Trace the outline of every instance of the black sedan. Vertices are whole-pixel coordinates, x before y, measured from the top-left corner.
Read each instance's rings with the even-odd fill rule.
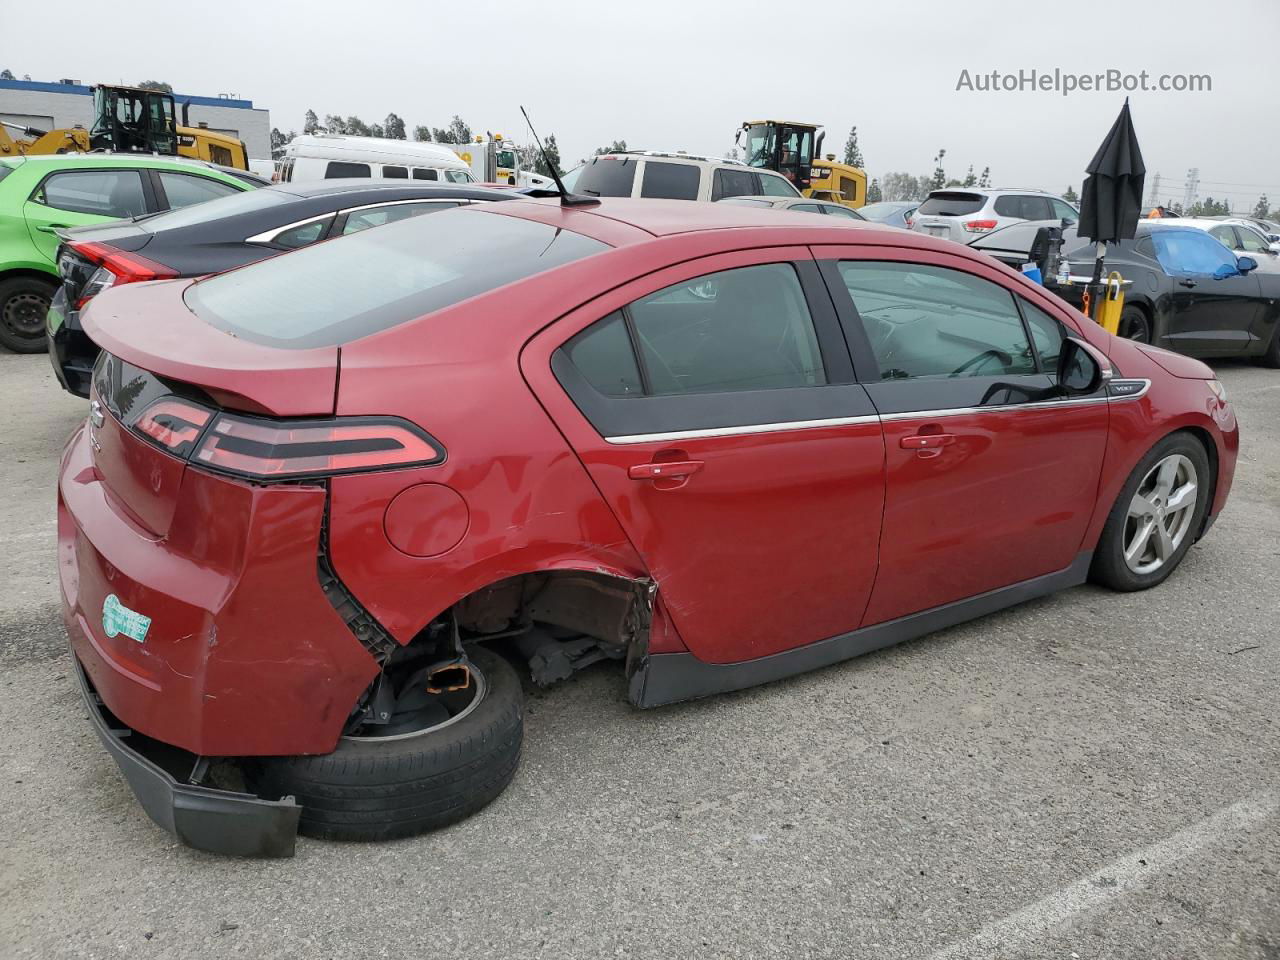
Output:
[[[1248,357],[1268,367],[1280,367],[1280,274],[1260,272],[1252,256],[1239,256],[1202,229],[1143,220],[1134,239],[1106,245],[1105,266],[1134,282],[1126,290],[1119,332],[1123,336],[1198,357]],[[1078,241],[1064,252],[1073,276],[1089,276],[1094,268],[1095,244]],[[1081,302],[1081,286],[1075,285],[1056,291],[1078,307]]]
[[[50,356],[59,382],[69,392],[87,398],[92,370],[99,351],[80,326],[79,311],[90,298],[107,288],[131,282],[215,274],[324,240],[402,219],[474,202],[507,200],[520,195],[517,191],[469,186],[434,185],[364,180],[283,184],[238,194],[148,217],[65,230],[56,258],[62,287],[55,295],[47,320]]]

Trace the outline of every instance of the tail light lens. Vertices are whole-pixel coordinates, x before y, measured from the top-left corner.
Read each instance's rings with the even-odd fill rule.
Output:
[[[912,229],[914,222],[914,218],[908,218],[905,220],[906,228],[908,229]]]
[[[974,220],[963,223],[963,228],[967,231],[973,233],[984,233],[995,229],[999,221],[993,219],[991,220]]]
[[[445,451],[436,440],[408,421],[392,417],[348,417],[323,420],[279,421],[217,412],[192,401],[170,396],[151,402],[130,426],[135,433],[174,456],[212,470],[263,481],[317,478],[340,474],[436,464],[444,461]]]
[[[177,271],[136,254],[118,250],[108,245],[84,241],[68,243],[69,247],[79,256],[98,267],[85,284],[76,303],[76,308],[80,309],[87,301],[105,289],[122,284],[178,277]]]

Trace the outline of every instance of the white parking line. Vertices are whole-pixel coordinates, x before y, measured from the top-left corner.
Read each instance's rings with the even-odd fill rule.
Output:
[[[1148,847],[1123,856],[1095,872],[1001,919],[984,926],[975,934],[933,953],[928,960],[972,960],[1031,946],[1051,928],[1076,915],[1098,907],[1143,884],[1149,877],[1160,877],[1165,867],[1230,834],[1241,831],[1275,814],[1280,807],[1280,800],[1275,793],[1262,793],[1238,802]]]

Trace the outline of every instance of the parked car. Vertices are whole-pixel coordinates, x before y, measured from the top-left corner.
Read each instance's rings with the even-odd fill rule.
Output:
[[[1280,367],[1280,337],[1276,334],[1280,315],[1280,274],[1260,271],[1255,256],[1239,256],[1210,234],[1176,220],[1140,220],[1135,239],[1107,244],[1105,268],[1118,271],[1133,284],[1127,290],[1119,331],[1122,336],[1199,357],[1249,357],[1267,366]],[[1075,249],[1063,249],[1073,275],[1090,277],[1095,259],[1095,244],[1077,242]],[[1080,304],[1082,289],[1077,285],[1060,291],[1069,302]]]
[[[324,180],[307,183],[292,183],[231,195],[201,205],[134,220],[82,227],[67,231],[56,255],[61,284],[48,312],[47,325],[51,361],[60,384],[69,392],[87,398],[92,371],[100,349],[83,332],[78,313],[91,298],[106,289],[137,281],[215,274],[326,239],[350,234],[367,228],[468,203],[512,199],[516,192],[481,187],[380,180]]]
[[[564,177],[566,188],[581,195],[596,197],[626,197],[713,201],[739,196],[768,196],[787,199],[800,198],[801,194],[787,178],[775,172],[751,167],[736,161],[650,150],[597,155]]]
[[[1198,361],[1108,335],[1040,287],[963,247],[923,236],[733,205],[615,199],[587,206],[526,199],[455,209],[336,239],[211,278],[124,286],[94,298],[82,320],[102,348],[88,421],[66,444],[58,486],[59,572],[65,618],[92,721],[150,815],[190,845],[239,854],[290,854],[295,828],[326,838],[380,839],[417,833],[467,816],[501,792],[514,774],[523,740],[520,669],[545,686],[595,662],[616,662],[635,705],[649,707],[767,682],[888,646],[1091,578],[1120,591],[1150,588],[1168,577],[1227,502],[1239,443],[1235,415],[1214,372]],[[243,765],[249,792],[230,790],[206,757]]]
[[[1272,241],[1252,222],[1239,219],[1220,221],[1214,219],[1176,218],[1169,222],[1205,230],[1238,254],[1250,255],[1258,261],[1260,271],[1268,272],[1280,272],[1280,242]]]
[[[867,220],[892,226],[902,229],[911,229],[911,220],[919,204],[917,201],[881,201],[864,206],[857,211]]]
[[[767,196],[759,197],[736,197],[726,198],[717,202],[733,205],[749,206],[794,212],[823,214],[854,221],[866,221],[861,213],[841,204],[833,202],[806,198],[783,198]]]
[[[188,205],[252,189],[260,179],[244,171],[229,173],[213,165],[190,159],[136,154],[63,154],[0,159],[0,345],[19,353],[36,353],[45,350],[45,317],[57,286],[56,252],[59,241],[55,231],[73,226],[139,216]]]
[[[1011,225],[1030,220],[1065,226],[1079,221],[1079,211],[1061,198],[1039,190],[1016,189],[948,188],[931,192],[916,210],[911,227],[913,231],[968,244]]]
[[[1269,219],[1245,216],[1236,216],[1217,216],[1210,218],[1231,223],[1243,224],[1251,226],[1268,239],[1269,242],[1280,242],[1280,223]]]
[[[279,174],[280,183],[331,179],[366,178],[406,179],[466,185],[476,182],[469,166],[450,149],[437,145],[415,141],[328,134],[296,135],[286,146]]]

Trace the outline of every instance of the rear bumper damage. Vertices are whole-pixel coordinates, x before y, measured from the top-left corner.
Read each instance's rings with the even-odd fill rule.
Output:
[[[293,857],[300,809],[291,796],[273,802],[254,795],[181,782],[170,770],[186,756],[194,767],[198,758],[143,737],[120,723],[101,702],[74,653],[75,669],[92,725],[149,817],[187,846],[218,854],[252,857]]]

